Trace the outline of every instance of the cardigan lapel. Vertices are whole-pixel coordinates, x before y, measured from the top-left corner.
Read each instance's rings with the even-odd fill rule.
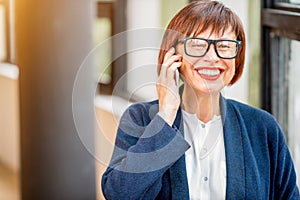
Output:
[[[226,181],[227,179],[226,188],[226,199],[245,199],[245,173],[244,156],[242,136],[241,130],[238,122],[239,122],[234,109],[231,105],[226,102],[227,100],[222,97],[220,97],[221,112],[223,125],[224,137],[226,160],[226,168],[227,174]]]
[[[180,159],[176,161],[172,167],[170,169],[170,176],[171,186],[172,200],[177,200],[175,199],[182,200],[188,200],[189,198],[189,193],[187,177],[186,170],[185,153]],[[177,114],[174,124],[184,136],[184,129],[182,115],[181,110],[179,107]]]

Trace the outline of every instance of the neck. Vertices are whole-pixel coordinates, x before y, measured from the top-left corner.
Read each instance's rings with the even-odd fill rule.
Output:
[[[186,112],[196,114],[198,118],[199,119],[203,122],[205,123],[209,121],[213,118],[214,115],[220,115],[220,107],[219,102],[220,94],[219,92],[215,93],[201,93],[194,90],[191,87],[184,85],[184,88],[182,96],[182,107]]]

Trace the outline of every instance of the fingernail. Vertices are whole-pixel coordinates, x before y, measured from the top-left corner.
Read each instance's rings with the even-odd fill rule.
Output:
[[[175,48],[173,47],[171,47],[170,51],[171,53],[175,53]]]

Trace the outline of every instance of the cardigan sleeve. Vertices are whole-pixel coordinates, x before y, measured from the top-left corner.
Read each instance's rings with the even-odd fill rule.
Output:
[[[171,127],[156,113],[151,120],[149,113],[141,106],[135,105],[126,110],[121,119],[117,133],[114,150],[109,166],[102,177],[102,190],[106,199],[154,199],[161,190],[164,173],[179,159],[189,147],[188,143],[184,139],[182,134],[175,126]]]
[[[276,120],[272,115],[271,117],[264,121],[268,123],[269,137],[269,147],[271,147],[270,152],[271,158],[272,173],[271,171],[273,183],[271,189],[272,199],[300,200],[299,191],[297,186],[297,182],[296,173],[291,155],[282,130],[280,126]],[[271,195],[270,198],[271,200]]]
[[[296,176],[295,171],[290,153],[287,146],[285,142],[284,142],[278,156],[278,159],[276,172],[275,195],[274,193],[275,199],[300,200],[299,191],[299,190],[296,184]]]

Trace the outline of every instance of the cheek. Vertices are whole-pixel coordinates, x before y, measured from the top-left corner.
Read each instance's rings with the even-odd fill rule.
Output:
[[[201,58],[199,57],[194,57],[188,56],[185,54],[183,54],[183,59],[187,64],[192,65],[193,65],[201,60]]]
[[[194,67],[194,65],[195,65],[197,61],[196,61],[192,59],[188,58],[184,55],[182,59],[182,64],[180,68],[180,69],[182,72],[186,72],[187,73],[192,71]]]
[[[235,69],[236,69],[235,65],[235,61],[233,61],[230,67],[232,69],[230,69],[232,73],[233,76],[235,73]]]
[[[226,63],[227,67],[226,75],[225,75],[228,80],[226,80],[230,82],[234,76],[235,74],[235,61],[230,61],[232,62],[228,62]]]

